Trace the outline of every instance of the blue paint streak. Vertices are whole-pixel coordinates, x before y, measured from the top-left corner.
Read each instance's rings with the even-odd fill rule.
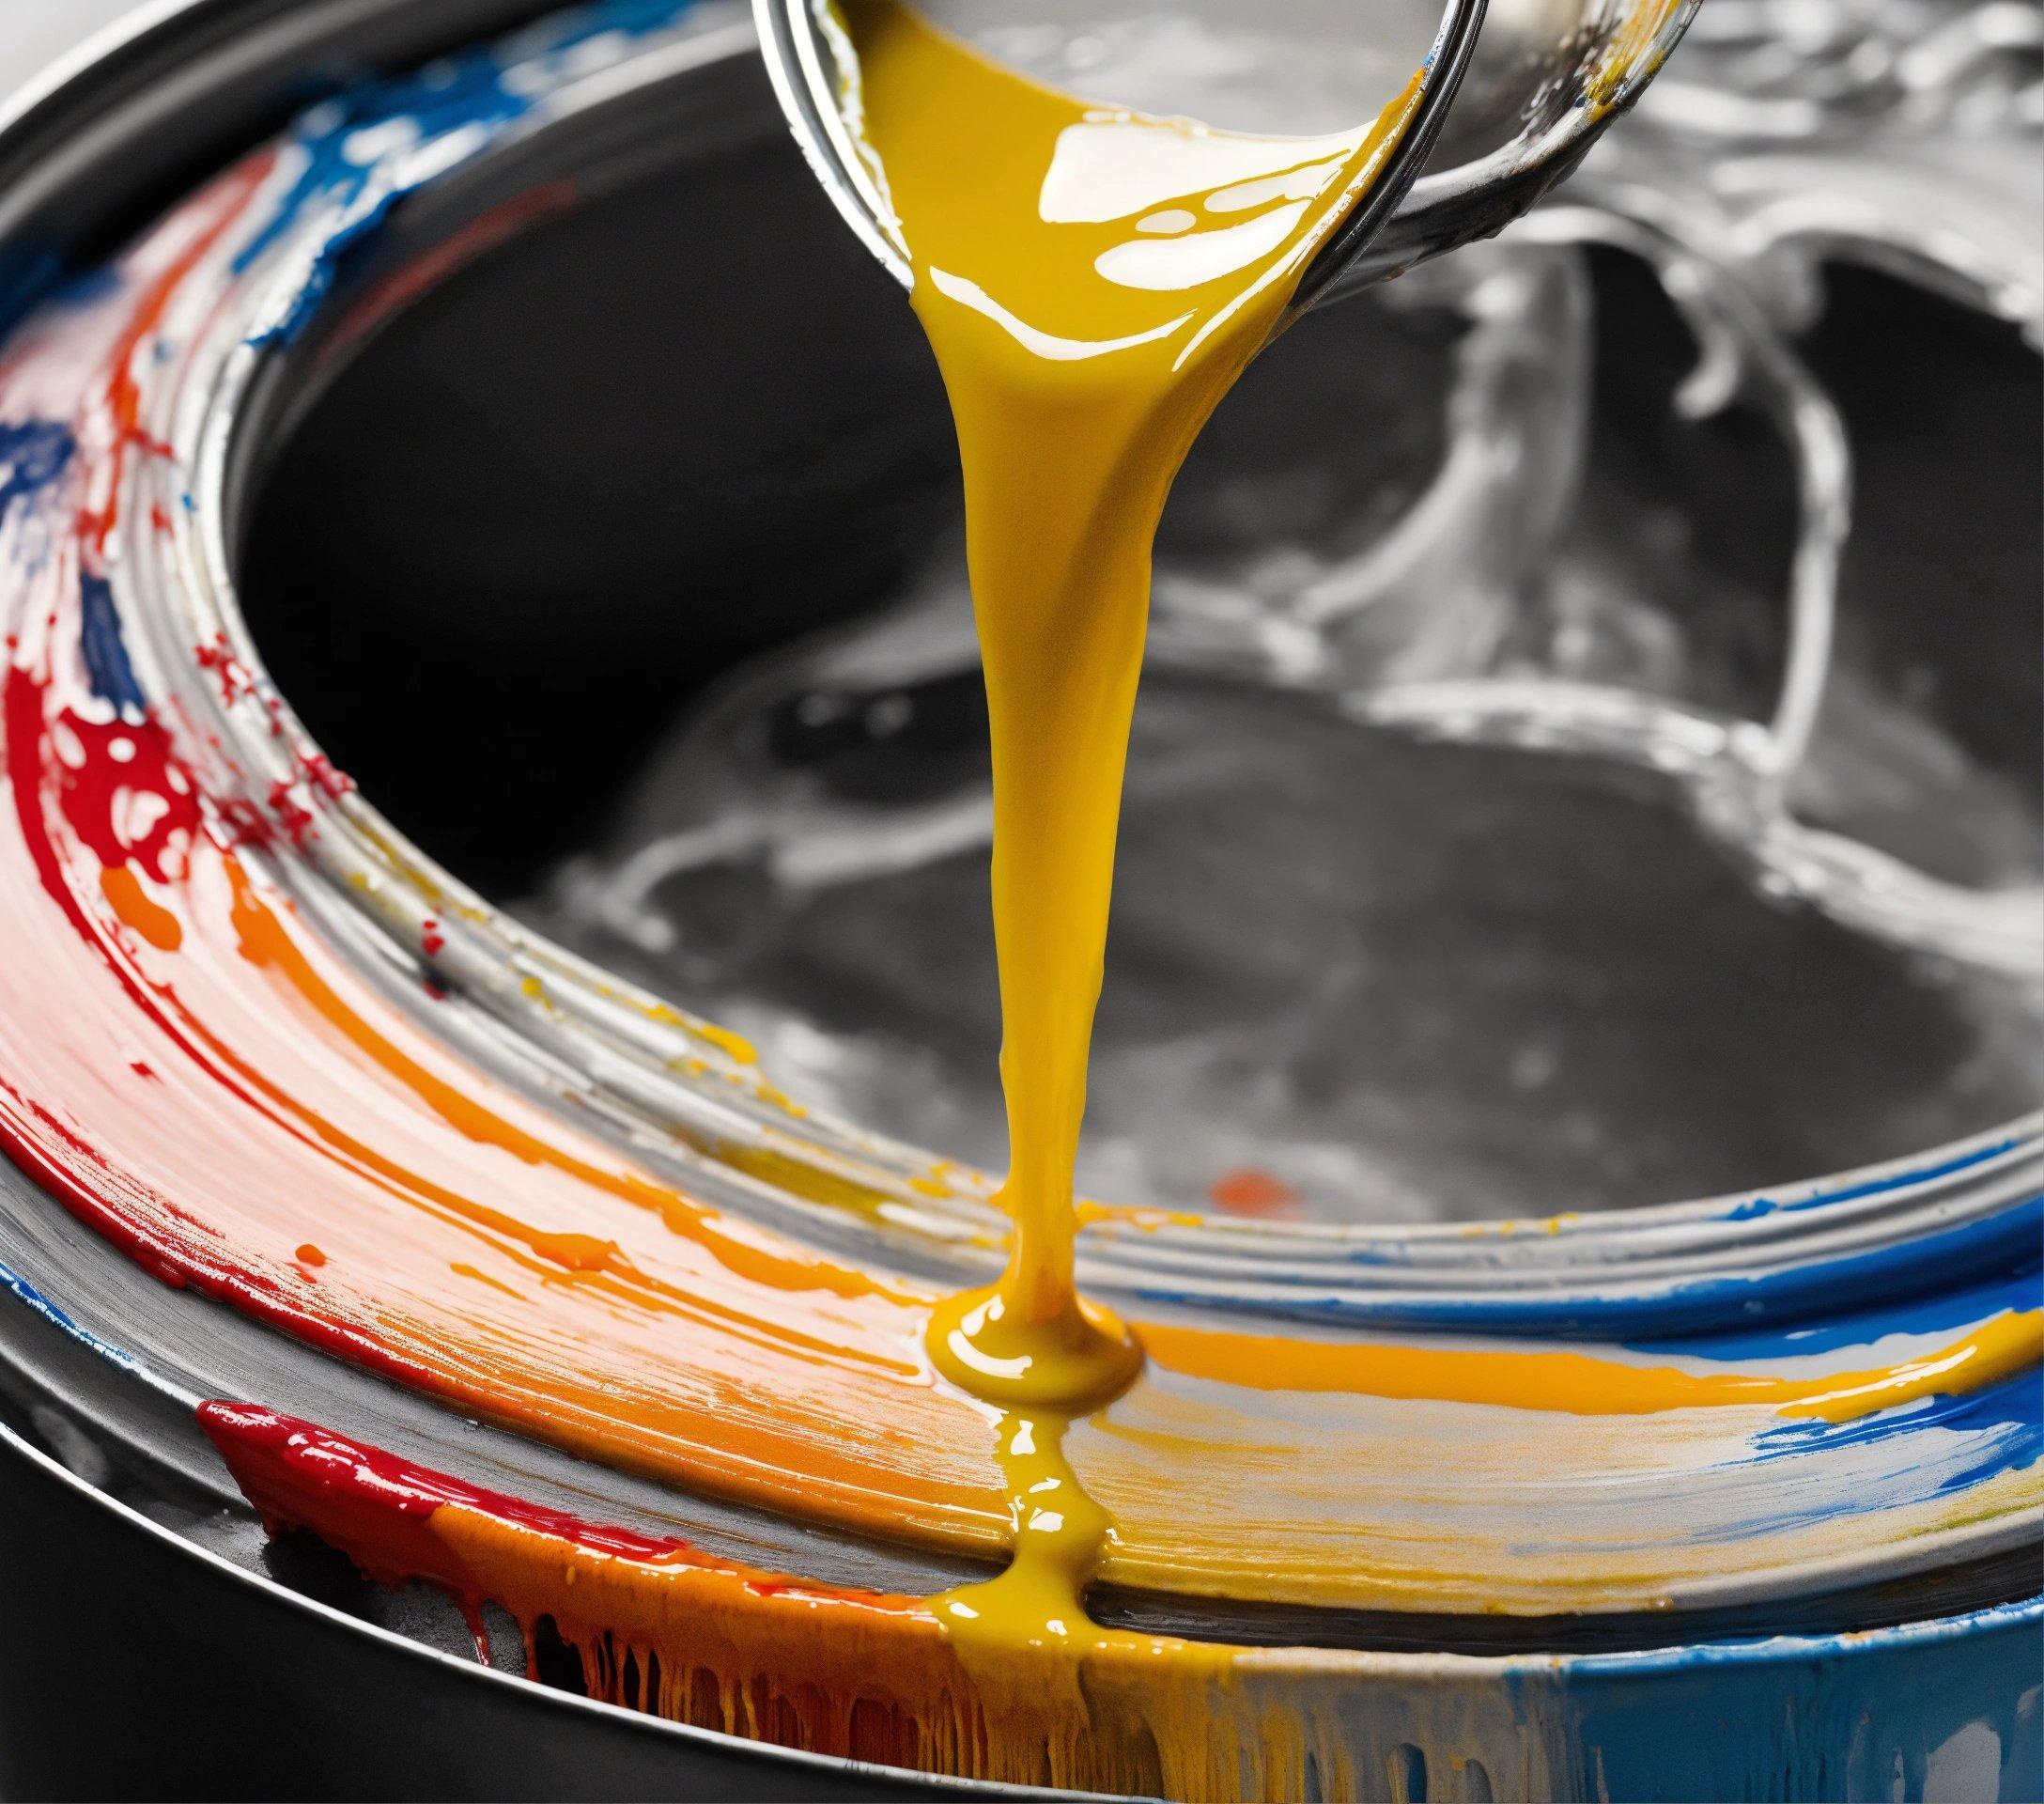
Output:
[[[1963,1394],[1935,1396],[1913,1406],[1884,1410],[1841,1423],[1816,1419],[1786,1423],[1761,1433],[1754,1442],[1756,1458],[1765,1460],[1874,1444],[1932,1429],[1974,1433],[1982,1438],[1976,1457],[1940,1482],[1940,1494],[1964,1488],[1999,1471],[2027,1469],[2044,1453],[2044,1379],[2034,1370]]]
[[[1729,1221],[1746,1221],[1780,1212],[1794,1213],[1856,1200],[1941,1179],[2005,1155],[2022,1143],[2018,1138],[2010,1137],[1968,1150],[1940,1163],[1891,1174],[1831,1190],[1821,1190],[1788,1201],[1778,1201],[1763,1195],[1752,1197],[1725,1212],[1719,1219]]]
[[[1231,1302],[1231,1309],[1284,1319],[1465,1332],[1494,1331],[1530,1337],[1584,1333],[1609,1340],[1641,1339],[1659,1348],[1688,1345],[1663,1337],[1670,1329],[1687,1336],[1832,1318],[1997,1274],[2036,1272],[2044,1233],[2044,1192],[2005,1205],[1989,1217],[1856,1254],[1757,1273],[1667,1285],[1629,1295],[1367,1298],[1307,1292]],[[1193,1308],[1212,1302],[1208,1294],[1149,1284],[1134,1291],[1145,1302]],[[1847,1330],[1864,1338],[1864,1327]]]
[[[14,503],[30,501],[60,476],[75,452],[75,441],[70,429],[56,421],[34,419],[13,424],[0,423],[0,522]]]
[[[133,1355],[87,1330],[23,1277],[0,1263],[0,1287],[63,1333],[128,1372],[141,1374],[143,1369]]]
[[[66,259],[53,245],[0,245],[0,339],[4,337],[52,293],[61,280]]]
[[[2036,1700],[2044,1606],[2034,1600],[1949,1619],[1852,1636],[1779,1636],[1633,1654],[1577,1656],[1556,1662],[1515,1661],[1507,1680],[1515,1704],[1529,1720],[1554,1720],[1564,1731],[1566,1765],[1558,1794],[1640,1804],[1645,1801],[1748,1798],[1922,1799],[1929,1787],[1931,1752],[1965,1739],[1985,1751],[1987,1770],[1967,1769],[1963,1793],[1944,1775],[1944,1795],[2024,1799],[2044,1796],[2044,1744]]]
[[[1874,1310],[1837,1315],[1808,1324],[1676,1339],[1663,1337],[1632,1345],[1637,1351],[1736,1361],[1765,1361],[1865,1345],[1885,1334],[1951,1336],[2005,1311],[2028,1312],[2044,1306],[2044,1272],[2035,1268],[1963,1287],[1884,1302]]]
[[[379,228],[399,200],[488,147],[503,131],[545,102],[536,86],[506,84],[507,71],[608,34],[643,38],[669,27],[688,10],[693,0],[599,0],[596,4],[551,18],[503,43],[448,56],[400,77],[358,86],[317,104],[301,117],[292,137],[304,164],[272,216],[239,253],[233,268],[242,273],[277,244],[309,208],[329,209],[333,222],[286,316],[253,340],[259,346],[289,342],[302,331],[331,289],[346,255]],[[386,153],[361,154],[356,133],[393,126],[409,129],[408,148],[464,131],[476,132],[473,148],[455,163],[432,163],[429,176],[407,182],[395,179]]]
[[[101,698],[138,712],[147,711],[147,701],[134,676],[122,638],[119,618],[107,580],[86,572],[81,576],[81,612],[80,646],[91,690]]]
[[[122,283],[116,265],[99,265],[80,272],[71,272],[67,257],[54,245],[42,244],[32,249],[24,246],[0,247],[0,340],[38,308],[87,306],[114,292]]]

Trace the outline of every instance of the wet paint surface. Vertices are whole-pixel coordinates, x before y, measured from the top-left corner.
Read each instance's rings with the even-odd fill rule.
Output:
[[[2036,1796],[2039,1606],[1990,1610],[1953,1622],[1857,1636],[1767,1639],[1635,1655],[1500,1660],[1194,1646],[1166,1638],[1124,1637],[1086,1667],[1081,1696],[1061,1690],[1057,1670],[1025,1656],[1013,1689],[961,1662],[926,1600],[817,1587],[707,1558],[682,1543],[622,1533],[518,1503],[256,1407],[209,1402],[200,1416],[243,1488],[273,1527],[312,1526],[372,1574],[433,1577],[475,1616],[484,1599],[504,1603],[533,1640],[543,1621],[578,1653],[593,1696],[823,1754],[1176,1797],[1587,1798],[2022,1799]]]
[[[544,103],[549,75],[525,77],[524,108],[499,117],[504,66],[469,88],[478,110],[397,130],[359,191],[306,184],[307,143],[268,150],[225,176],[0,348],[0,591],[7,655],[0,803],[0,1132],[17,1163],[150,1270],[463,1409],[628,1469],[891,1537],[993,1551],[1012,1533],[988,1408],[939,1381],[922,1346],[933,1291],[889,1271],[846,1266],[662,1180],[472,1064],[362,973],[294,896],[287,865],[349,801],[346,783],[306,744],[286,785],[245,784],[166,693],[170,660],[239,694],[260,681],[212,646],[165,643],[125,575],[134,535],[178,527],[193,480],[172,405],[234,282],[328,283],[365,195],[478,153]],[[1222,1330],[1133,1307],[1153,1359],[1135,1388],[1070,1429],[1063,1456],[1120,1526],[1105,1576],[1195,1592],[1370,1607],[1537,1610],[1644,1607],[1733,1573],[1755,1578],[2036,1509],[2037,1277],[2034,1262],[1998,1284],[1861,1308],[1819,1274],[1775,1274],[1774,1329],[1656,1344],[1615,1325],[1557,1348],[1505,1308],[1448,1333],[1246,1321]],[[1027,1732],[973,1681],[969,1706],[924,1603],[808,1599],[743,1610],[700,1713],[722,1727],[983,1770],[1093,1774],[1208,1796],[1227,1789],[1206,1721],[1262,1750],[1273,1791],[1304,1788],[1306,1772],[1452,1732],[1474,1759],[1482,1713],[1401,1737],[1356,1703],[1303,1728],[1305,1656],[1200,1651],[1169,1656],[1172,1680],[1102,1675],[1088,1735]],[[558,1613],[565,1570],[581,1573],[586,1646],[671,1646],[731,1570],[600,1544],[577,1526],[462,1493],[405,1512],[518,1612]],[[791,1669],[794,1611],[829,1608],[884,1624],[859,1658],[913,1643],[896,1715],[820,1714],[812,1729],[747,1691]],[[257,1478],[277,1515],[348,1537],[331,1508],[343,1455]],[[1589,1727],[1526,1753],[1556,1785],[1591,1743],[1617,1760],[1620,1735]],[[2021,1245],[2021,1198],[2000,1219],[1950,1231]],[[595,27],[511,65],[567,69]],[[1850,1254],[1936,1274],[1920,1246]],[[696,1694],[676,1680],[652,1702],[689,1716]],[[2014,1719],[1994,1733],[2005,1766],[2025,1747]],[[611,54],[655,26],[640,8]],[[1573,1393],[1541,1361],[1576,1360]]]

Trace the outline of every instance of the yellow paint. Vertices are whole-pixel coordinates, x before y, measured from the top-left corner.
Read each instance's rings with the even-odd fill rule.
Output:
[[[1109,1312],[1069,1289],[1062,1307],[1047,1319],[1028,1319],[1005,1283],[976,1289],[935,1305],[926,1340],[934,1360],[943,1374],[975,1394],[1008,1407],[1070,1411],[1108,1401],[1132,1380],[1141,1366],[1142,1353],[1135,1335]]]
[[[857,51],[862,131],[914,268],[913,298],[951,396],[966,482],[968,551],[990,711],[995,800],[993,888],[1012,1165],[1000,1196],[1014,1224],[1009,1265],[999,1286],[1007,1322],[1058,1323],[1069,1344],[1087,1337],[1072,1294],[1072,1174],[1084,1103],[1088,1045],[1100,981],[1126,742],[1146,630],[1153,537],[1172,478],[1204,419],[1274,328],[1312,252],[1374,177],[1417,105],[1417,77],[1368,132],[1322,140],[1259,140],[1088,105],[1002,70],[890,0],[850,0],[844,18]],[[1163,212],[1193,222],[1169,235],[1142,229]],[[1125,1362],[1112,1331],[1099,1337],[1109,1371]]]
[[[1153,1324],[1140,1330],[1151,1358],[1169,1371],[1256,1390],[1340,1393],[1490,1406],[1585,1415],[1638,1415],[1687,1408],[1744,1405],[1776,1407],[1782,1415],[1839,1421],[1937,1394],[1976,1388],[2021,1371],[2044,1357],[2044,1312],[2003,1312],[1941,1349],[1891,1366],[1798,1377],[1639,1364],[1581,1353],[1445,1347],[1410,1344],[1315,1341]]]
[[[1418,75],[1365,132],[1316,140],[1252,138],[1086,104],[1001,70],[890,0],[850,0],[841,14],[859,70],[844,99],[913,267],[912,296],[950,395],[965,480],[968,555],[989,708],[995,814],[991,871],[1011,1166],[999,1198],[1011,1221],[1008,1264],[996,1284],[937,1305],[926,1338],[933,1363],[951,1380],[1003,1407],[997,1452],[1014,1516],[1013,1562],[1000,1578],[942,1598],[939,1617],[965,1646],[994,1656],[1020,1645],[1078,1649],[1102,1643],[1081,1603],[1111,1529],[1107,1514],[1081,1490],[1061,1451],[1074,1411],[1106,1403],[1137,1376],[1143,1354],[1129,1330],[1075,1291],[1073,1178],[1103,961],[1127,741],[1147,627],[1153,540],[1171,482],[1199,429],[1274,329],[1315,249],[1374,179],[1417,107]]]
[[[1801,1395],[1783,1398],[1782,1415],[1840,1422],[1941,1394],[1964,1393],[2035,1365],[2044,1354],[2044,1311],[2005,1312],[1937,1353],[1890,1368],[1835,1375],[1821,1379],[1781,1382],[1801,1386]]]
[[[999,1690],[1010,1672],[1010,1661],[1023,1648],[1063,1656],[1073,1661],[1117,1638],[1092,1623],[1082,1599],[1112,1525],[1107,1513],[1080,1485],[1063,1455],[1062,1441],[1070,1422],[1054,1412],[1025,1409],[1003,1415],[997,1428],[997,1455],[1013,1512],[1012,1556],[1008,1567],[995,1579],[952,1591],[931,1600],[938,1621],[957,1642],[959,1656],[985,1687]]]
[[[1587,101],[1596,115],[1602,115],[1636,90],[1635,80],[1650,79],[1665,58],[1671,44],[1664,34],[1681,10],[1680,0],[1658,0],[1658,4],[1640,4],[1629,11],[1606,45],[1601,62],[1587,85]]]

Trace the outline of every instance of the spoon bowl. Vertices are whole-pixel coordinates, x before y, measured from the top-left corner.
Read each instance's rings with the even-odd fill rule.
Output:
[[[1353,18],[1321,0],[1296,0],[1247,26],[1224,0],[1104,18],[1097,8],[1073,18],[1069,0],[990,8],[984,0],[930,0],[921,8],[935,23],[1025,73],[1104,102],[1164,114],[1193,113],[1217,127],[1303,134],[1343,129],[1372,95],[1388,96],[1417,62],[1424,90],[1417,115],[1377,181],[1313,257],[1293,303],[1303,308],[1502,229],[1574,168],[1610,122],[1636,99],[1679,39],[1700,0],[1449,0],[1438,18],[1386,8],[1371,39],[1353,43]],[[839,104],[853,53],[831,0],[753,0],[760,41],[774,90],[797,143],[828,197],[863,243],[906,288],[913,282],[906,247]],[[1274,64],[1287,80],[1268,82]]]

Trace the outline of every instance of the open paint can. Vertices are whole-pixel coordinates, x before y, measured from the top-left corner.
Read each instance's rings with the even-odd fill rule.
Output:
[[[1932,8],[1881,22],[1909,93],[1763,93],[1764,47],[1704,25],[1691,72],[1526,226],[1308,318],[1251,371],[1187,466],[1162,540],[1084,1162],[1083,1283],[1143,1328],[1153,1369],[1067,1440],[1072,1468],[1122,1525],[1091,1607],[1167,1651],[1081,1698],[1068,1742],[1020,1736],[979,1680],[937,1682],[924,1600],[998,1567],[978,1414],[944,1398],[888,1312],[999,1264],[985,728],[958,551],[956,466],[935,373],[896,291],[840,229],[784,134],[743,17],[715,4],[209,0],[157,14],[0,126],[0,600],[8,639],[0,883],[0,1789],[29,1795],[896,1796],[911,1786],[1304,1798],[2027,1798],[2040,1793],[2039,1002],[2034,216],[2021,46],[1927,62]],[[1407,208],[1449,205],[1460,163],[1512,143],[1510,113],[1451,123]],[[1269,1335],[1313,1345],[1324,1384],[1258,1386]],[[118,1661],[117,1734],[72,1650]],[[533,1298],[583,1324],[574,1347],[537,1340]]]

